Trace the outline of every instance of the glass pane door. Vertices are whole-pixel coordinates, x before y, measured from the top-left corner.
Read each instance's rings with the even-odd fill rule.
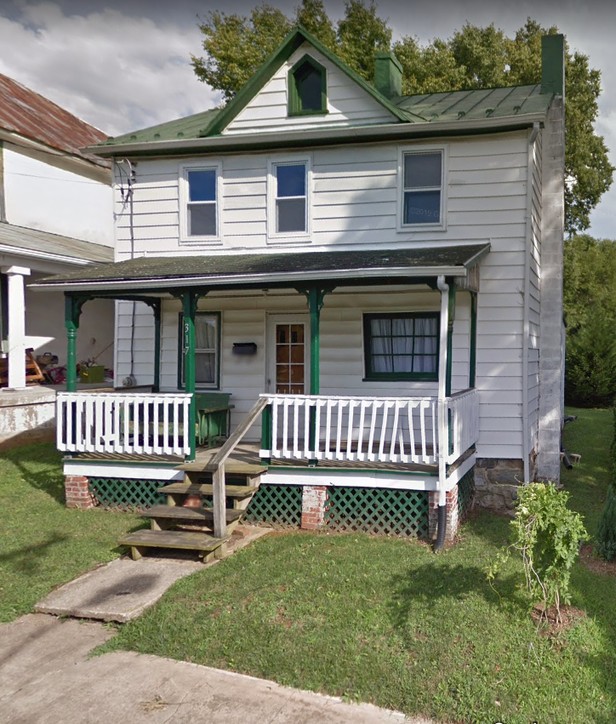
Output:
[[[275,390],[277,394],[305,394],[305,331],[304,324],[277,323],[275,331]]]

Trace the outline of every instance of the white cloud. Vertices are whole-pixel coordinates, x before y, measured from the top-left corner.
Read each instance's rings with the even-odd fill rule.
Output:
[[[155,22],[151,19],[127,16],[118,10],[108,8],[85,15],[65,15],[57,5],[48,2],[22,6],[20,16],[12,19],[0,16],[0,47],[11,50],[0,57],[0,71],[65,107],[79,117],[113,135],[207,109],[219,100],[207,86],[197,80],[190,65],[190,53],[200,53],[200,34],[196,25],[183,28],[168,22]]]

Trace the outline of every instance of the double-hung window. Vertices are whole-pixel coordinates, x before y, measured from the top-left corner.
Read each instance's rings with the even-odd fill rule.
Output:
[[[269,233],[273,237],[304,236],[308,233],[309,219],[309,171],[308,162],[304,160],[292,160],[294,161],[275,162],[270,164],[270,196]]]
[[[364,315],[364,338],[365,378],[371,380],[436,380],[438,375],[439,313],[427,313],[377,313]]]
[[[198,387],[218,388],[220,376],[219,372],[220,364],[220,314],[215,312],[196,312],[195,317],[195,380]],[[184,347],[184,316],[180,314],[180,386],[184,387],[185,352]]]
[[[401,167],[402,185],[402,228],[430,225],[442,227],[444,223],[444,194],[443,189],[444,167],[444,149],[428,149],[419,151],[403,151]]]
[[[219,192],[220,170],[216,164],[212,166],[199,166],[183,167],[180,182],[180,200],[182,207],[182,237],[188,241],[209,241],[216,240],[219,236]]]

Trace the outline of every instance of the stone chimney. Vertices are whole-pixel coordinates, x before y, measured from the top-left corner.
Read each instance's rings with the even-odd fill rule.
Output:
[[[542,65],[541,88],[541,93],[553,93],[564,98],[565,92],[565,48],[564,35],[560,34],[542,35]]]
[[[402,66],[396,57],[393,52],[378,52],[375,58],[374,85],[377,90],[388,99],[402,95]]]

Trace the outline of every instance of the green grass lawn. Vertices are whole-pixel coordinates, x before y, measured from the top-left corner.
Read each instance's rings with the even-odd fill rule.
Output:
[[[293,533],[264,538],[218,565],[179,581],[154,608],[135,621],[125,625],[105,649],[130,649],[238,671],[275,680],[283,684],[339,695],[441,720],[465,722],[614,722],[616,718],[616,578],[592,573],[578,563],[572,578],[573,604],[585,610],[587,617],[556,637],[541,636],[529,616],[528,603],[516,586],[522,581],[521,566],[511,561],[492,589],[483,572],[508,537],[508,520],[482,513],[463,526],[459,545],[438,555],[419,542],[366,536]],[[582,463],[563,477],[572,495],[572,506],[584,514],[590,533],[595,530],[607,483],[607,456],[613,424],[610,411],[576,411],[579,419],[567,428],[567,448],[582,455]]]
[[[136,526],[137,516],[126,513],[114,513],[101,510],[80,511],[65,509],[64,504],[63,478],[60,457],[52,443],[20,447],[0,454],[0,509],[2,513],[0,541],[0,622],[6,622],[32,610],[33,605],[55,587],[69,581],[97,564],[111,560],[121,554],[116,543],[118,537]]]

